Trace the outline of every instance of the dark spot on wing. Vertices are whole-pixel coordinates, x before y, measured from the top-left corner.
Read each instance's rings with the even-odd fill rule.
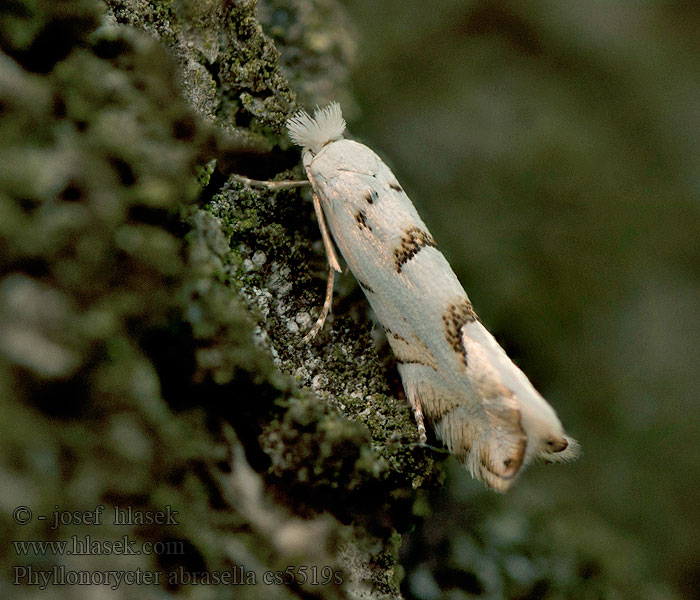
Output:
[[[445,332],[445,338],[454,351],[462,356],[465,366],[467,366],[467,353],[462,340],[462,329],[466,323],[475,321],[477,318],[471,303],[465,298],[454,304],[449,304],[442,316]]]
[[[395,263],[396,271],[400,273],[404,264],[410,260],[423,248],[427,246],[437,248],[436,244],[430,233],[415,226],[411,226],[404,231],[398,246],[394,250]]]
[[[414,334],[409,335],[414,339],[412,341],[384,326],[384,328],[392,348],[394,356],[399,364],[416,364],[432,368],[433,370],[437,371],[436,360],[430,351],[420,339]]]
[[[389,187],[393,190],[394,190],[398,192],[402,192],[403,191],[401,187],[398,183],[399,182],[394,182],[389,185]]]
[[[367,284],[361,280],[357,278],[358,283],[362,289],[369,293],[374,293],[374,290]]]
[[[398,357],[396,360],[397,364],[413,364],[427,367],[431,368],[436,371],[437,370],[434,365],[418,360],[400,360]]]
[[[364,211],[360,210],[355,216],[358,225],[361,229],[364,228],[372,232],[372,227],[367,224],[367,216]]]
[[[406,343],[409,343],[407,339],[400,335],[396,333],[387,327],[385,327],[385,331],[389,336],[393,337],[393,338]]]
[[[369,204],[373,204],[378,198],[378,194],[376,191],[372,190],[368,190],[365,195],[365,199]]]
[[[556,453],[564,451],[568,446],[568,441],[563,438],[558,440],[548,440],[547,443],[551,448],[552,452]]]

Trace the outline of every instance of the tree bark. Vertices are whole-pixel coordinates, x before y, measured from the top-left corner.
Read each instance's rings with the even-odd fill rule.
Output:
[[[0,77],[4,193],[0,293],[0,389],[3,399],[2,471],[7,482],[3,516],[9,551],[4,561],[14,597],[30,597],[40,585],[31,576],[44,572],[56,597],[75,597],[70,573],[87,573],[93,586],[108,587],[95,573],[123,570],[134,582],[112,582],[114,595],[157,597],[165,590],[197,597],[255,597],[399,598],[396,564],[400,533],[411,526],[414,489],[437,482],[430,452],[416,447],[417,433],[389,357],[367,315],[367,303],[349,275],[339,281],[332,319],[312,344],[300,343],[322,304],[327,268],[308,193],[298,190],[266,191],[247,187],[228,177],[236,173],[258,178],[300,178],[299,154],[284,136],[284,120],[299,106],[288,80],[292,79],[305,105],[335,97],[351,101],[344,80],[352,55],[352,30],[339,7],[327,3],[325,22],[300,4],[260,7],[273,43],[257,19],[255,2],[152,2],[108,1],[105,15],[100,4],[86,0],[65,11],[59,3],[40,3],[30,20],[20,9],[14,26],[4,31]],[[64,554],[57,547],[38,557],[9,542],[33,540],[113,542],[124,537],[134,548],[159,542],[161,552],[128,556],[115,553]],[[7,516],[22,505],[33,511],[29,521]]]

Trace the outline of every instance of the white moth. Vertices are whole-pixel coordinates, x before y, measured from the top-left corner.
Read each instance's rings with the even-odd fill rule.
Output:
[[[331,268],[325,306],[310,338],[321,328],[331,303],[334,270],[340,270],[326,227],[326,221],[336,243],[383,326],[395,356],[406,394],[415,415],[421,439],[425,443],[424,417],[431,423],[439,439],[486,487],[505,493],[526,465],[534,461],[565,462],[576,459],[580,452],[578,443],[566,435],[556,413],[478,319],[464,289],[393,173],[370,148],[342,137],[346,126],[337,102],[315,111],[313,118],[302,110],[287,122],[290,138],[303,149],[303,164],[312,187],[318,218]]]

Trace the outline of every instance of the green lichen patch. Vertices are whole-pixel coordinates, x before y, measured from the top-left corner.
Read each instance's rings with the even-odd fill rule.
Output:
[[[253,144],[266,145],[268,136],[282,133],[285,118],[295,105],[295,97],[278,68],[279,52],[263,32],[255,16],[255,2],[244,1],[170,2],[123,0],[110,0],[106,3],[117,22],[137,26],[144,29],[162,41],[181,64],[180,78],[184,95],[201,114],[240,139]]]
[[[80,0],[76,1],[64,0],[35,0],[31,2],[8,2],[3,4],[0,22],[0,48],[2,52],[11,57],[30,72],[47,73],[72,51],[76,43],[84,43],[86,35],[98,25],[103,9],[101,4],[92,0]]]
[[[309,197],[296,191],[260,192],[226,181],[224,165],[253,164],[257,155],[278,178],[290,178],[293,163],[280,132],[295,100],[277,66],[278,54],[254,18],[254,3],[132,2],[109,2],[104,24],[95,30],[98,4],[79,4],[74,22],[93,25],[68,28],[66,52],[38,69],[18,49],[23,34],[34,51],[38,28],[28,21],[0,59],[1,178],[0,227],[0,390],[10,400],[2,422],[14,434],[2,437],[2,475],[14,482],[12,501],[40,506],[127,505],[143,511],[171,506],[180,512],[177,527],[138,526],[128,531],[137,539],[181,543],[184,552],[147,558],[139,564],[170,574],[179,570],[201,574],[241,564],[261,578],[265,571],[285,570],[288,564],[329,566],[345,576],[340,559],[354,546],[371,586],[383,581],[379,596],[392,596],[389,559],[371,562],[411,520],[412,491],[432,469],[428,453],[397,450],[386,440],[410,437],[414,430],[407,407],[388,396],[387,376],[374,348],[366,303],[350,277],[339,281],[335,315],[312,344],[300,344],[322,305],[327,267]],[[281,598],[319,592],[298,579],[276,590]],[[196,596],[201,589],[170,581],[141,594],[184,591]],[[350,588],[341,581],[323,589],[323,597],[347,597]],[[263,597],[266,588],[246,587],[245,597]],[[18,13],[23,20],[35,9],[29,1]],[[48,24],[63,18],[43,9]],[[10,522],[5,529],[16,537],[22,533]],[[58,534],[26,529],[38,538]],[[31,430],[43,440],[38,451]]]
[[[1,469],[4,481],[14,481],[5,500],[16,505],[30,505],[36,514],[52,515],[53,510],[89,511],[103,505],[107,514],[98,533],[75,522],[53,530],[38,522],[23,528],[3,517],[3,529],[10,539],[70,539],[72,535],[111,540],[127,535],[136,542],[180,541],[187,550],[178,555],[180,564],[196,565],[206,556],[222,556],[221,547],[203,547],[194,532],[216,527],[206,509],[210,495],[206,480],[187,468],[197,462],[203,474],[216,466],[221,446],[210,437],[203,413],[172,413],[163,394],[166,387],[147,341],[157,332],[182,321],[182,288],[187,278],[179,218],[180,206],[196,197],[194,170],[205,135],[176,93],[171,61],[154,41],[134,31],[89,31],[88,27],[65,29],[64,16],[45,10],[39,30],[64,32],[65,54],[56,58],[46,74],[31,73],[37,66],[21,53],[0,56],[2,207],[2,255],[0,262],[0,369],[3,392]],[[137,524],[114,526],[114,506],[128,506],[137,511],[157,511],[167,505],[182,514],[176,527],[144,528]],[[71,558],[46,555],[41,564],[46,568],[62,559],[67,568],[95,570],[106,567],[100,555]],[[71,5],[73,23],[93,22],[100,4]],[[142,556],[137,563],[143,569],[164,568],[155,555]],[[111,569],[135,566],[125,557],[111,557]],[[23,5],[24,18],[35,18],[37,6]],[[71,596],[71,588],[54,587],[57,597]],[[29,588],[14,588],[19,598],[35,593]],[[144,597],[160,594],[157,587],[140,590]],[[18,555],[6,557],[17,565]]]
[[[292,375],[299,386],[307,386],[322,399],[308,399],[302,406],[294,405],[276,421],[262,428],[261,442],[272,463],[269,472],[271,484],[293,504],[306,512],[329,511],[343,520],[373,517],[386,524],[397,506],[410,506],[411,502],[396,499],[410,497],[398,490],[417,487],[433,476],[431,453],[415,445],[416,428],[406,403],[387,396],[387,374],[379,360],[372,341],[372,325],[366,318],[367,301],[359,294],[351,307],[341,302],[347,314],[331,318],[314,341],[302,344],[301,337],[314,324],[313,308],[318,308],[323,299],[325,260],[301,234],[318,237],[309,204],[292,191],[266,193],[234,183],[226,184],[207,206],[210,213],[222,224],[229,236],[231,276],[259,317],[260,339],[269,348],[278,367]],[[314,263],[323,269],[317,278],[308,269]]]
[[[363,427],[344,418],[332,408],[313,399],[293,402],[282,418],[266,427],[262,437],[265,450],[272,462],[266,480],[279,497],[292,504],[301,515],[311,516],[323,511],[332,514],[343,523],[361,524],[365,530],[382,537],[390,534],[395,524],[410,517],[410,503],[400,504],[393,493],[394,487],[386,484],[389,478],[388,464],[369,446],[367,432]]]
[[[330,543],[314,551],[275,536],[291,522],[310,540],[315,531],[332,538],[332,525],[310,521],[310,532],[281,507],[265,513],[237,505],[229,490],[263,489],[260,477],[231,456],[243,444],[257,446],[256,427],[290,397],[290,382],[251,341],[253,328],[248,310],[237,299],[227,268],[235,268],[220,224],[204,211],[188,210],[184,225],[180,211],[199,195],[194,171],[209,135],[178,96],[170,60],[155,41],[132,29],[105,27],[95,31],[81,30],[66,40],[71,48],[42,76],[5,54],[0,55],[1,198],[0,314],[1,474],[9,482],[4,502],[50,516],[54,510],[89,511],[103,505],[109,514],[98,531],[73,522],[54,530],[40,521],[21,527],[5,511],[2,521],[5,542],[25,539],[64,540],[74,536],[116,540],[127,534],[137,545],[145,541],[175,544],[172,551],[140,557],[104,556],[44,557],[34,564],[50,570],[59,559],[66,568],[89,570],[144,568],[162,574],[161,585],[139,587],[140,597],[162,597],[163,590],[183,587],[167,582],[172,572],[219,572],[233,565],[243,565],[262,576],[265,566],[282,570],[293,560],[337,566]],[[120,527],[114,524],[114,506],[141,512],[172,509],[176,522],[167,527],[137,522]],[[72,586],[54,586],[55,597],[73,597]],[[19,586],[12,592],[19,598],[34,596],[34,588]],[[5,572],[24,561],[8,553]],[[92,5],[75,19],[89,19],[96,7]],[[227,433],[225,422],[230,421],[242,437]],[[264,597],[259,588],[250,587],[248,597]],[[333,586],[326,590],[330,597],[343,596]],[[132,587],[114,593],[129,598]],[[264,506],[262,497],[248,505]],[[53,15],[43,24],[50,30]],[[244,527],[247,536],[234,535]]]

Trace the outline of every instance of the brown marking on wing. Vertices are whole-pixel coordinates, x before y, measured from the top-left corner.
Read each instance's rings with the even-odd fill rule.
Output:
[[[410,226],[404,231],[398,245],[394,250],[395,266],[397,272],[400,273],[404,265],[425,247],[429,247],[438,248],[430,233],[415,226]]]
[[[500,487],[505,491],[510,485],[507,481],[513,479],[519,472],[525,459],[527,444],[527,436],[522,426],[521,415],[514,394],[507,388],[501,385],[501,392],[495,400],[486,401],[486,411],[488,419],[489,434],[486,444],[482,444],[480,448],[480,459],[483,469],[500,480],[505,480],[499,485],[492,485],[498,492]],[[484,481],[488,483],[493,480],[487,477]]]
[[[458,414],[459,407],[463,405],[464,399],[455,394],[453,390],[446,387],[438,380],[412,382],[411,388],[405,390],[408,396],[416,399],[422,407],[424,415],[430,424],[435,427],[437,424],[441,424],[451,430],[444,439],[449,448],[456,450],[462,447],[465,455],[471,447],[467,428],[462,414]]]
[[[437,371],[437,365],[436,360],[433,355],[424,343],[414,334],[411,341],[387,328],[385,329],[397,362],[405,364],[420,364],[431,368]]]
[[[397,357],[397,364],[411,364],[429,367],[435,370],[435,368],[432,364],[417,359],[411,360],[399,360]]]
[[[373,287],[372,289],[368,284],[361,280],[356,278],[357,281],[361,288],[366,292],[370,293],[374,293]]]
[[[432,386],[420,387],[418,395],[423,403],[429,406],[431,410],[425,410],[426,415],[441,433],[441,438],[452,453],[481,481],[488,487],[498,492],[506,492],[518,477],[525,459],[527,446],[527,437],[521,423],[521,416],[516,397],[508,388],[495,385],[492,392],[480,399],[481,410],[467,407],[457,398],[450,399],[450,395],[436,394]]]
[[[361,210],[356,213],[355,218],[357,222],[360,229],[364,228],[372,232],[372,227],[367,222],[367,217],[366,213],[362,210]]]
[[[472,305],[465,297],[454,303],[449,303],[442,316],[445,338],[452,349],[457,353],[461,355],[465,366],[468,365],[467,353],[462,340],[462,328],[468,323],[475,321],[477,317]]]

